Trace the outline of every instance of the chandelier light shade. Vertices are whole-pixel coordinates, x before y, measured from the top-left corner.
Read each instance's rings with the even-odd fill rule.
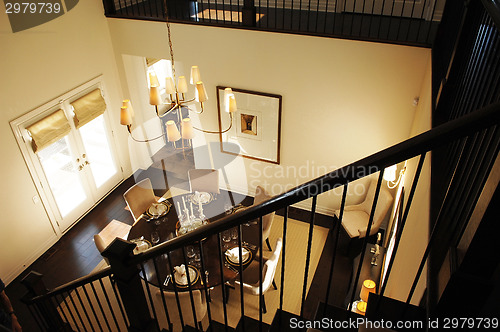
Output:
[[[185,76],[180,76],[178,79],[178,92],[183,94],[188,92],[188,88],[187,83]]]
[[[190,112],[201,114],[204,110],[204,104],[209,98],[204,85],[202,81],[199,67],[195,65],[191,67],[190,84],[195,86],[193,99],[187,99],[185,94],[189,94],[189,90],[187,80],[185,76],[180,76],[176,78],[174,55],[171,37],[171,33],[166,4],[164,2],[167,32],[170,53],[171,77],[167,77],[165,83],[165,94],[168,96],[163,100],[162,95],[163,91],[160,86],[157,74],[153,71],[148,71],[149,81],[149,103],[155,107],[156,114],[160,119],[171,113],[173,114],[177,113],[178,119],[177,123],[181,125],[181,134],[179,131],[175,122],[172,120],[167,121],[165,125],[166,128],[165,133],[157,137],[144,140],[139,140],[133,137],[131,129],[133,123],[134,115],[133,110],[128,100],[124,100],[120,115],[120,123],[126,126],[132,138],[138,142],[148,142],[166,136],[168,142],[174,142],[182,138],[182,148],[185,148],[184,141],[194,138],[194,129],[206,133],[220,134],[226,132],[231,129],[233,122],[233,113],[237,111],[236,100],[230,88],[226,100],[226,110],[229,114],[230,118],[230,123],[227,129],[220,131],[210,131],[194,127],[189,117]],[[195,101],[199,103],[200,111],[189,106]],[[186,118],[183,118],[183,113],[182,108],[188,111]],[[158,107],[163,105],[167,106],[164,112],[165,107]],[[163,111],[160,115],[160,109]]]
[[[194,133],[194,129],[190,118],[184,118],[182,121],[181,125],[182,137],[184,139],[193,139],[195,135]]]
[[[199,68],[198,66],[192,66],[191,69],[191,75],[190,84],[194,85],[197,82],[201,81],[201,77],[200,73]]]
[[[166,124],[167,140],[170,142],[174,142],[179,140],[181,137],[181,136],[174,121],[172,120],[170,120],[166,122]]]
[[[150,89],[150,104],[153,105],[157,106],[162,104],[161,97],[159,89],[159,86],[151,86]]]
[[[156,74],[154,71],[150,71],[149,74],[150,86],[158,86],[160,85]]]
[[[166,93],[170,95],[172,95],[176,93],[175,89],[175,85],[173,80],[172,77],[167,77],[166,80]]]
[[[121,107],[120,120],[120,124],[123,125],[130,126],[132,123],[132,118],[131,113],[127,107],[123,106]]]
[[[384,172],[384,177],[383,175],[384,180],[389,181],[395,181],[396,179],[397,165],[393,165],[391,166],[386,168]]]

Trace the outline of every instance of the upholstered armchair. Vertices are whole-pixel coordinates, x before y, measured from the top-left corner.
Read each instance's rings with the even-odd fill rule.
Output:
[[[377,185],[377,180],[371,180],[364,201],[359,204],[345,206],[342,221],[342,225],[350,239],[357,238],[364,238],[366,234],[370,215]],[[375,212],[369,236],[373,235],[377,233],[388,211],[392,204],[393,198],[391,194],[385,186],[381,186],[378,198]],[[338,219],[340,215],[340,209],[334,212]]]

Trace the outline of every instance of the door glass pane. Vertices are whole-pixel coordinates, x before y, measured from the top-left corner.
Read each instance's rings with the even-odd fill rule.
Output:
[[[99,116],[79,129],[87,155],[86,160],[90,162],[89,166],[91,167],[92,172],[97,189],[101,186],[117,173],[117,169],[113,161],[111,150],[106,131],[103,114]]]
[[[67,139],[67,135],[63,138],[37,153],[53,195],[62,217],[66,216],[70,212],[79,205],[87,198],[77,170],[72,162],[71,153]]]

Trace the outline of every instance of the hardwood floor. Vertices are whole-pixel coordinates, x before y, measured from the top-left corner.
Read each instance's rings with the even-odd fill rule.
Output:
[[[122,195],[131,186],[135,183],[134,177],[130,177],[121,184],[75,225],[53,246],[27,269],[7,287],[6,291],[12,302],[25,331],[38,331],[39,329],[27,308],[20,299],[27,292],[21,281],[29,271],[35,271],[43,274],[45,284],[49,289],[54,288],[90,273],[102,259],[93,242],[93,235],[98,233],[113,219],[132,225],[134,221],[129,211],[125,209],[126,205]],[[326,243],[306,301],[305,312],[306,317],[313,317],[319,300],[323,301],[333,250],[332,232],[330,232]],[[330,304],[342,306],[349,283],[349,279],[352,268],[350,259],[338,253],[336,260],[330,300]],[[290,207],[290,217],[299,220],[308,221],[310,213]],[[154,170],[150,172],[145,172],[137,176],[137,181],[146,176],[151,177],[153,182],[161,180],[155,177],[162,176],[161,171]],[[315,223],[328,227],[332,226],[332,219],[318,214]]]

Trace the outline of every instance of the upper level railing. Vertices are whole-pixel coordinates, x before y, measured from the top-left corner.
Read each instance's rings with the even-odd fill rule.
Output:
[[[139,254],[132,254],[135,244],[117,238],[102,254],[110,260],[110,268],[47,292],[37,282],[27,282],[34,297],[27,301],[42,330],[62,330],[70,326],[77,331],[102,330],[105,323],[115,321],[116,326],[126,325],[132,330],[142,331],[171,329],[174,319],[180,319],[180,325],[192,325],[197,329],[206,329],[198,324],[201,315],[207,314],[209,323],[213,323],[214,309],[222,312],[219,323],[229,326],[226,302],[216,304],[210,302],[210,288],[207,277],[214,278],[205,274],[207,264],[216,262],[221,272],[217,284],[226,285],[222,245],[222,233],[233,228],[237,229],[237,243],[240,249],[245,241],[243,236],[248,224],[257,220],[258,234],[257,251],[263,253],[263,216],[279,210],[284,210],[281,272],[275,276],[279,286],[280,296],[279,306],[271,309],[283,309],[283,291],[300,293],[301,303],[299,312],[294,313],[299,317],[303,317],[308,282],[310,278],[309,269],[318,195],[343,186],[343,192],[339,218],[341,223],[343,217],[348,186],[355,180],[377,173],[377,183],[366,234],[370,234],[382,184],[384,168],[418,156],[418,160],[406,201],[401,202],[401,228],[396,233],[394,253],[389,262],[385,282],[380,285],[379,296],[383,298],[389,277],[427,153],[444,144],[475,135],[487,129],[496,129],[500,123],[500,102],[442,125],[436,128],[310,181],[241,212],[224,217],[181,236],[176,237]],[[290,246],[287,242],[288,206],[312,198],[308,231],[305,269],[294,273],[302,273],[303,285],[288,285],[285,276],[286,261],[297,258],[287,255]],[[215,235],[219,254],[209,257],[201,256],[200,266],[201,290],[192,289],[187,273],[188,286],[182,289],[173,282],[174,290],[170,293],[162,287],[164,281],[158,277],[160,269],[175,270],[171,260],[177,254],[185,265],[189,265],[186,248],[193,245],[203,254],[204,239]],[[434,230],[437,225],[431,230],[428,244],[420,262],[413,262],[419,268],[407,296],[406,305],[410,303],[431,249],[439,241]],[[248,309],[245,299],[244,284],[242,266],[233,269],[240,284],[240,306],[238,314],[244,317]],[[353,276],[352,285],[358,285],[363,260],[370,237],[364,237],[360,260]],[[255,258],[259,264],[259,294],[263,293],[263,254]],[[331,260],[328,290],[336,285],[331,283],[335,260]],[[375,298],[369,297],[368,308],[376,307]],[[259,297],[258,308],[262,310],[265,304],[263,297]],[[258,320],[262,330],[263,312],[259,309]],[[329,304],[329,291],[325,291],[324,301]],[[228,289],[222,286],[221,291],[225,300]],[[336,227],[334,237],[338,240],[340,227]],[[95,283],[102,285],[102,290],[95,291]],[[333,254],[335,258],[338,246],[336,241]],[[355,295],[353,291],[349,303],[353,302]],[[399,319],[406,318],[404,310]],[[108,280],[106,288],[102,280]],[[494,153],[498,154],[498,144]],[[147,273],[145,265],[150,267]],[[491,169],[484,169],[487,174]],[[425,323],[428,317],[423,317]]]
[[[446,0],[343,0],[339,1],[333,0],[196,0],[103,0],[106,16],[110,17],[165,21],[165,5],[166,3],[169,20],[173,22],[243,28],[279,32],[303,34],[419,46],[428,47],[432,46]]]

